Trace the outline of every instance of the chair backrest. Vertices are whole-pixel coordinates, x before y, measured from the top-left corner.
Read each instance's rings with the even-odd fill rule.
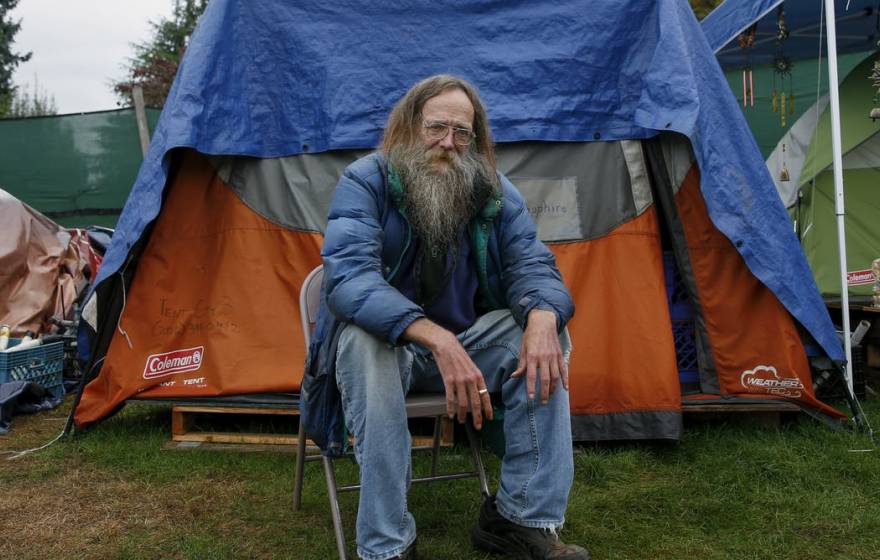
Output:
[[[307,350],[310,342],[310,336],[317,320],[318,311],[320,306],[320,295],[323,276],[323,266],[320,265],[311,271],[304,281],[300,290],[300,307],[301,321],[305,344]]]

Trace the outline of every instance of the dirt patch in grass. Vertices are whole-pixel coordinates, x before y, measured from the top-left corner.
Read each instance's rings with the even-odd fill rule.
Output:
[[[10,433],[0,435],[0,463],[6,463],[4,459],[10,454],[4,452],[21,450],[40,446],[51,440],[61,432],[64,427],[70,408],[72,400],[69,396],[60,406],[53,410],[30,414],[13,416]],[[0,473],[4,472],[4,465],[0,464]]]
[[[9,463],[17,463],[21,468],[41,470],[46,475],[41,479],[4,476],[4,498],[0,504],[0,558],[89,558],[102,559],[130,556],[130,547],[134,544],[143,557],[176,557],[166,546],[184,531],[200,526],[211,532],[231,534],[246,530],[231,512],[236,496],[241,494],[243,483],[235,480],[188,480],[157,486],[134,480],[78,459],[66,460],[63,469],[48,468],[37,460],[4,461],[4,474],[8,475]],[[230,510],[228,516],[221,513],[225,509]]]
[[[86,438],[59,441],[50,448],[11,461],[9,452],[38,447],[55,438],[63,428],[72,401],[69,397],[60,408],[31,415],[15,416],[11,433],[0,436],[0,485],[3,495],[0,505],[0,558],[34,559],[57,558],[97,559],[182,558],[273,558],[295,546],[303,546],[307,540],[288,534],[292,520],[288,502],[274,493],[265,496],[262,488],[254,487],[254,473],[238,455],[169,455],[153,463],[151,455],[157,448],[153,432],[166,418],[152,409],[133,409],[114,418]],[[107,445],[96,451],[95,443]],[[160,431],[171,427],[160,425]],[[132,460],[119,460],[127,455]]]

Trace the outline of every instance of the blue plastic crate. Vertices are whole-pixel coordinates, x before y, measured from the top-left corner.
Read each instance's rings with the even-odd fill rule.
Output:
[[[684,284],[676,265],[674,257],[671,253],[664,253],[663,257],[664,271],[667,298],[675,347],[679,378],[681,384],[699,384],[699,368],[697,354],[694,312]]]
[[[693,321],[672,321],[672,327],[675,346],[677,363],[681,383],[699,383],[699,369],[695,337],[695,326]]]
[[[670,253],[664,253],[663,257],[664,271],[664,277],[666,288],[667,300],[670,312],[671,319],[680,321],[693,320],[694,316],[693,309],[687,291],[685,284],[682,280],[673,255]]]
[[[20,380],[29,381],[41,385],[55,397],[60,397],[64,395],[63,379],[63,364],[64,342],[60,341],[13,352],[0,352],[0,383]],[[10,338],[8,348],[12,348],[20,343],[20,339]]]

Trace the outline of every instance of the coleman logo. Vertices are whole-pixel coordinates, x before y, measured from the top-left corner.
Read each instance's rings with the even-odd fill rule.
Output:
[[[160,354],[149,355],[147,359],[143,376],[146,380],[178,373],[198,370],[202,364],[204,351],[204,346],[198,346],[193,348],[178,350]]]
[[[863,285],[872,284],[874,281],[874,276],[871,269],[864,269],[866,270],[853,271],[847,272],[847,281],[848,285]]]
[[[775,367],[762,365],[758,365],[753,369],[742,372],[741,377],[741,383],[744,388],[750,392],[759,392],[786,397],[795,398],[800,397],[804,388],[803,384],[798,378],[792,377],[780,377]]]

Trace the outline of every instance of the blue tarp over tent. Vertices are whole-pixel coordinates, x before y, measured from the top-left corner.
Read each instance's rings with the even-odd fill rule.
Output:
[[[120,269],[133,245],[160,211],[170,149],[186,146],[208,154],[248,155],[263,158],[377,145],[388,111],[410,85],[428,75],[443,72],[457,74],[475,83],[485,98],[496,142],[646,139],[666,129],[689,136],[702,174],[702,191],[714,224],[735,244],[751,270],[810,332],[833,359],[844,358],[824,306],[760,153],[701,29],[685,0],[585,0],[551,3],[457,0],[389,4],[348,0],[327,3],[315,0],[243,2],[212,0],[194,34],[98,278],[99,284]]]
[[[701,25],[710,46],[717,54],[719,62],[724,69],[739,67],[749,64],[753,66],[770,63],[781,54],[793,60],[819,57],[825,50],[823,0],[800,0],[796,2],[779,0],[726,0],[703,20]],[[835,0],[835,11],[838,54],[875,50],[880,34],[880,23],[877,0]],[[757,21],[755,47],[746,51],[740,48],[736,37]],[[777,42],[779,6],[784,8],[784,21],[789,34],[781,48]]]

